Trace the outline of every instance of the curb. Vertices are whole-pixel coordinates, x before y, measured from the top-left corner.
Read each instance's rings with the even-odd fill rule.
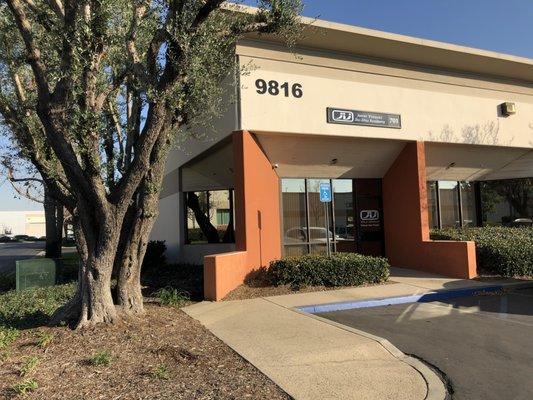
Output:
[[[346,331],[365,337],[378,343],[393,356],[402,362],[406,363],[418,372],[426,382],[427,392],[426,396],[424,400],[447,400],[449,396],[444,383],[441,379],[432,369],[415,357],[409,356],[405,354],[386,339],[333,321],[321,317],[316,315],[305,312],[297,308],[291,308],[292,311],[306,316]]]
[[[346,310],[377,307],[419,302],[429,302],[441,300],[447,300],[455,298],[483,294],[487,294],[499,292],[507,288],[527,287],[533,286],[533,282],[512,282],[514,283],[472,287],[469,288],[432,291],[420,294],[403,296],[380,298],[365,300],[331,303],[312,305],[297,307],[299,311],[312,314]]]

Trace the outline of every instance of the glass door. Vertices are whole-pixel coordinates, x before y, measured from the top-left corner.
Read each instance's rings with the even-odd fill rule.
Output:
[[[356,243],[356,231],[354,209],[354,201],[353,180],[349,179],[337,179],[332,180],[333,198],[333,213],[334,235],[334,250],[340,252],[356,252],[357,248]]]

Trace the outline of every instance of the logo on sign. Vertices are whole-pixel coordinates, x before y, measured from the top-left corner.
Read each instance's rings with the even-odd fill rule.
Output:
[[[377,210],[362,210],[360,213],[360,217],[361,221],[367,222],[374,221],[378,221],[379,219],[379,211]]]
[[[353,112],[344,110],[332,110],[332,118],[334,122],[345,123],[350,123],[355,121],[355,115]]]

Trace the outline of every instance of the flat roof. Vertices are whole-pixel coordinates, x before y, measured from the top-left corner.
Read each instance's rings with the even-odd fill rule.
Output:
[[[397,34],[305,17],[301,17],[302,24],[306,26],[303,36],[298,42],[297,46],[345,53],[411,64],[492,76],[520,81],[533,82],[533,59],[515,56],[458,45]],[[280,43],[280,39],[273,36],[261,35],[251,35],[250,38],[271,42]],[[254,12],[254,8],[247,7],[246,12]]]

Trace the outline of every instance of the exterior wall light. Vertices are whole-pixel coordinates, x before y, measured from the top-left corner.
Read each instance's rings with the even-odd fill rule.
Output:
[[[454,167],[455,167],[456,163],[454,162],[451,163],[444,169],[448,170]]]
[[[510,116],[516,114],[516,104],[512,102],[505,102],[500,105],[500,108],[502,115],[506,116]]]

